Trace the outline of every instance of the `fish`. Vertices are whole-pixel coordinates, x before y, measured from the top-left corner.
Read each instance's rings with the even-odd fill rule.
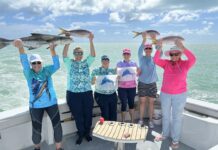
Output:
[[[114,83],[114,82],[106,77],[103,77],[105,78],[101,81],[101,85],[103,85],[107,83]]]
[[[123,77],[127,75],[133,75],[133,73],[131,73],[127,68],[124,72],[123,70],[122,77]]]
[[[134,33],[134,37],[132,38],[134,38],[140,35],[144,32],[146,32],[146,33],[151,39],[151,35],[156,35],[157,36],[161,34],[157,31],[155,30],[147,30],[142,32],[132,31]]]
[[[53,35],[45,34],[35,33],[31,33],[31,36],[23,37],[19,38],[23,41],[23,46],[29,50],[37,49],[38,48],[42,46],[47,45],[51,43],[53,43],[57,45],[62,45],[67,44],[71,42],[72,42],[72,38],[63,36]],[[13,43],[14,40],[9,40],[4,38],[0,38],[0,49],[1,49]]]
[[[164,37],[157,40],[162,40],[162,43],[165,43],[172,44],[170,43],[174,44],[176,40],[184,41],[185,39],[183,37],[179,36],[168,36]]]
[[[63,35],[63,34],[67,35],[71,35],[77,37],[87,37],[92,33],[90,31],[82,29],[68,30],[62,29],[64,28],[59,28],[61,33],[58,35]]]

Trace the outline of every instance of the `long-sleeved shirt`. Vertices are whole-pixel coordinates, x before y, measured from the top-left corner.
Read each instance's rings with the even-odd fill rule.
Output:
[[[147,84],[153,83],[158,81],[158,75],[157,77],[156,67],[152,57],[143,56],[144,45],[142,43],[140,47],[139,46],[138,55],[139,63],[139,67],[141,71],[141,74],[139,76],[139,81],[144,83]]]
[[[179,94],[187,91],[187,74],[189,69],[195,64],[196,60],[196,58],[192,52],[186,49],[184,52],[185,56],[189,59],[185,60],[181,60],[181,59],[176,62],[173,62],[169,60],[163,59],[160,58],[161,52],[162,51],[157,50],[154,57],[154,62],[159,66],[164,69],[163,79],[161,91],[165,93],[172,94]]]
[[[52,57],[53,63],[53,65],[49,65],[44,67],[37,73],[34,72],[33,69],[30,68],[30,63],[29,65],[28,59],[26,54],[20,54],[20,57],[21,63],[23,67],[23,71],[25,78],[26,78],[29,90],[29,106],[32,108],[43,108],[51,106],[55,104],[57,104],[57,100],[55,91],[53,86],[52,77],[51,79],[52,74],[56,72],[60,67],[59,59],[57,55]],[[38,94],[44,82],[46,82],[47,80],[47,85],[46,87],[43,91],[41,96],[33,103],[33,102]]]
[[[95,57],[94,57],[90,55],[87,58],[81,61],[77,61],[73,60],[68,57],[65,57],[63,58],[65,66],[66,66],[68,74],[67,77],[67,90],[75,93],[91,91],[91,85],[90,70],[89,68],[94,61]]]

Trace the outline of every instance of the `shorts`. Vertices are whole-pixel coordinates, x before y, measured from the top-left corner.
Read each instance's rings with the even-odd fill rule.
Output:
[[[145,96],[155,98],[157,97],[157,87],[156,82],[148,84],[146,84],[142,82],[139,81],[138,86],[138,93],[139,97],[147,97]]]

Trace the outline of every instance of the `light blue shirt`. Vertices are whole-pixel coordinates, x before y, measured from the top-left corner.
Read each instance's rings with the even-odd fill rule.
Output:
[[[53,61],[53,65],[50,65],[43,67],[42,68],[39,72],[40,73],[35,73],[30,67],[27,56],[26,54],[20,54],[20,57],[21,63],[23,67],[23,71],[25,78],[26,78],[29,90],[29,106],[32,108],[43,108],[51,106],[55,104],[57,104],[57,100],[55,91],[53,85],[52,79],[51,77],[53,73],[54,73],[60,68],[59,59],[57,55],[52,57]],[[33,103],[35,104],[32,103],[39,92],[40,89],[42,85],[46,80],[47,82],[47,88],[44,89],[41,96]]]
[[[139,81],[144,83],[147,84],[153,83],[158,81],[158,75],[157,77],[156,67],[152,57],[148,57],[144,56],[143,57],[144,45],[141,45],[139,48],[138,52],[139,66],[140,70],[141,68],[141,73],[139,77]]]
[[[77,61],[73,60],[68,57],[65,57],[63,58],[65,66],[66,66],[68,74],[67,77],[67,90],[73,92],[77,93],[82,92],[90,91],[92,90],[91,87],[90,68],[89,70],[90,65],[94,62],[95,57],[94,57],[90,55],[84,60],[82,61]]]

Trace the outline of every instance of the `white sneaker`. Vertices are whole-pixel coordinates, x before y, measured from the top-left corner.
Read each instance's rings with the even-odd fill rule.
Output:
[[[154,125],[152,121],[149,121],[149,128],[154,128]]]
[[[143,125],[144,124],[143,120],[139,120],[138,123],[138,124]]]

